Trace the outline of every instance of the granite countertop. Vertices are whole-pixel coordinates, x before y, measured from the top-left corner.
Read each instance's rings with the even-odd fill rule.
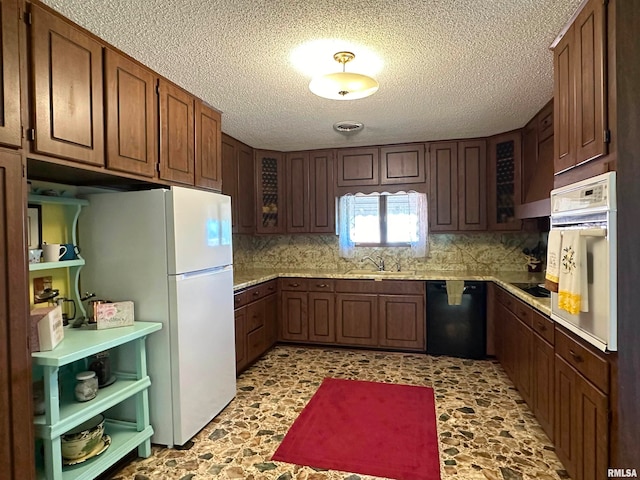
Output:
[[[529,294],[514,286],[513,283],[540,283],[544,281],[543,273],[513,272],[495,272],[491,273],[466,271],[422,271],[408,270],[404,272],[389,272],[379,273],[375,271],[354,270],[346,271],[338,271],[310,269],[257,269],[255,270],[234,270],[234,290],[236,291],[274,279],[281,277],[351,279],[398,280],[465,280],[492,281],[547,316],[551,314],[550,298],[539,298]]]

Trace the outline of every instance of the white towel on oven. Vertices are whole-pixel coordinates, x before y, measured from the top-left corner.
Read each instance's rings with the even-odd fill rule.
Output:
[[[561,230],[551,230],[548,236],[547,255],[545,279],[545,288],[550,291],[554,292],[558,292],[558,287],[560,268],[560,262],[562,239]]]
[[[558,287],[558,307],[574,315],[588,311],[588,294],[587,263],[586,246],[584,237],[580,235],[580,230],[564,230],[562,233],[562,239],[560,261],[560,269]]]

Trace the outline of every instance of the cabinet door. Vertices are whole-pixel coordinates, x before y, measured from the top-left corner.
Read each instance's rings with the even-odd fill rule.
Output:
[[[574,23],[574,43],[575,105],[575,116],[576,154],[575,163],[580,163],[606,154],[605,131],[607,127],[606,116],[607,110],[605,84],[605,54],[606,50],[605,33],[605,14],[606,2],[599,0],[590,0],[577,17]]]
[[[356,149],[342,149],[337,151],[337,164],[338,168],[337,183],[338,187],[349,186],[379,185],[379,153],[378,148],[358,148]]]
[[[282,302],[282,312],[281,317],[282,323],[281,338],[284,340],[301,341],[305,341],[309,339],[308,329],[307,292],[284,291],[281,298]]]
[[[93,165],[104,165],[104,135],[102,45],[61,18],[36,5],[31,3],[32,18],[31,37],[31,51],[33,83],[33,105],[35,116],[35,140],[32,145],[35,152],[73,160]]]
[[[412,295],[379,295],[379,325],[380,331],[379,342],[380,346],[384,346],[421,351],[425,351],[425,313],[424,296]]]
[[[522,203],[528,203],[528,194],[531,182],[536,175],[536,171],[538,159],[538,123],[535,117],[523,128],[522,135],[522,178],[521,199]],[[550,175],[553,182],[553,170]],[[491,171],[494,176],[496,172]]]
[[[288,233],[302,233],[309,232],[310,228],[309,221],[310,210],[309,199],[309,184],[310,180],[309,161],[309,152],[292,152],[286,154],[286,197],[288,202],[286,211],[287,217],[287,222],[286,229]]]
[[[285,211],[286,199],[284,158],[282,152],[255,150],[256,207],[256,233],[284,233],[286,229],[286,216]]]
[[[458,230],[486,230],[487,225],[486,214],[486,140],[458,142],[458,187],[459,197]]]
[[[155,90],[156,80],[154,73],[131,60],[109,49],[105,49],[105,85],[106,90],[105,105],[106,127],[106,168],[149,177],[154,177],[156,173],[157,159],[157,106]]]
[[[263,354],[265,350],[266,338],[266,330],[264,326],[262,326],[251,332],[247,332],[247,358],[249,363],[252,362],[258,358]]]
[[[608,438],[609,426],[608,422],[609,416],[608,397],[580,375],[577,375],[576,390],[577,401],[576,408],[577,445],[578,471],[576,478],[587,480],[598,480],[606,477],[607,469],[609,465],[608,456],[609,443]]]
[[[0,5],[0,56],[1,60],[0,81],[0,144],[17,147],[21,146],[20,92],[19,65],[18,5],[16,0],[1,0]]]
[[[532,408],[542,428],[553,442],[554,436],[553,428],[554,422],[554,348],[537,335],[533,334],[532,357]]]
[[[247,333],[251,332],[265,325],[265,303],[261,300],[253,302],[246,306],[247,310],[246,329]]]
[[[531,385],[532,385],[531,370],[531,362],[532,338],[533,334],[530,328],[514,317],[515,333],[515,360],[516,364],[515,369],[515,383],[524,400],[530,405],[532,404]]]
[[[205,104],[200,100],[196,100],[195,105],[195,185],[201,187],[213,190],[220,191],[222,187],[221,140],[221,117],[220,113]]]
[[[488,180],[488,224],[489,230],[498,231],[516,231],[521,229],[522,221],[515,218],[515,205],[521,203],[522,196],[521,189],[521,132],[515,132],[491,137],[488,144],[489,157]]]
[[[429,150],[429,169],[430,185],[429,208],[429,222],[431,231],[453,231],[458,229],[458,151],[456,142],[430,143]]]
[[[235,323],[235,342],[236,364],[236,371],[239,372],[247,365],[247,343],[246,320],[246,306],[238,309],[234,311]]]
[[[315,233],[335,233],[335,153],[332,149],[323,151],[314,151],[310,152],[310,171],[309,186],[310,208],[310,227],[309,231]]]
[[[0,446],[0,478],[34,478],[33,417],[31,393],[31,375],[26,373],[31,371],[31,358],[28,345],[29,338],[27,301],[28,284],[26,263],[25,216],[25,179],[23,175],[23,163],[19,154],[0,150],[0,232],[0,264],[4,265],[0,272],[0,348],[3,358],[0,373],[0,434],[4,440]]]
[[[265,323],[266,329],[266,339],[265,350],[270,348],[277,342],[278,338],[279,325],[278,324],[278,296],[274,293],[264,298]]]
[[[372,294],[341,294],[336,294],[336,343],[348,345],[374,346],[378,346],[378,307],[377,296]]]
[[[570,27],[554,49],[554,169],[556,173],[571,167],[576,164],[575,147],[575,137],[574,133],[575,125],[574,68],[574,27]]]
[[[232,201],[231,205],[232,209],[232,225],[233,233],[237,233],[238,223],[238,160],[237,156],[238,146],[238,142],[234,139],[222,133],[221,138],[221,157],[222,179],[222,193],[231,197]]]
[[[159,83],[160,105],[160,179],[191,185],[194,185],[194,97],[187,92],[161,79]]]
[[[559,356],[555,354],[555,381],[554,404],[554,443],[557,454],[571,478],[577,478],[578,466],[577,440],[578,434],[576,420],[577,385],[576,387],[577,375],[574,369]]]
[[[417,184],[426,182],[425,148],[425,144],[407,144],[405,145],[395,145],[391,147],[385,147],[380,149],[380,167],[381,173],[380,184]]]
[[[311,292],[308,295],[309,312],[308,319],[308,327],[309,331],[308,339],[311,341],[325,343],[335,343],[335,305],[333,293]]]
[[[256,230],[255,185],[254,152],[252,148],[242,143],[238,142],[237,147],[237,196],[233,199],[237,204],[237,233],[253,234]]]

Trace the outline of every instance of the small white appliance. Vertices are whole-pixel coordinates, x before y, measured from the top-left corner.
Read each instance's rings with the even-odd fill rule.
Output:
[[[617,295],[616,216],[616,172],[609,172],[586,180],[560,188],[551,191],[551,229],[562,232],[571,229],[578,229],[585,242],[587,263],[588,303],[588,311],[574,315],[558,307],[558,293],[551,292],[551,318],[603,351],[617,351]]]
[[[88,195],[90,205],[84,209],[79,221],[80,241],[86,264],[81,273],[82,288],[110,300],[133,300],[135,307],[135,319],[162,322],[163,328],[147,339],[147,363],[151,384],[149,391],[150,422],[155,431],[151,442],[168,446],[183,445],[205,426],[234,398],[236,391],[231,218],[230,197],[188,188],[173,187],[168,189]]]

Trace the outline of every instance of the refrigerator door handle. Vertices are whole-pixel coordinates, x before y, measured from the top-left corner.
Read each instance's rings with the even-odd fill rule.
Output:
[[[227,266],[211,268],[212,269],[201,270],[193,272],[183,273],[175,276],[177,280],[183,280],[200,277],[216,274],[226,271],[232,270],[232,265],[227,265]]]

